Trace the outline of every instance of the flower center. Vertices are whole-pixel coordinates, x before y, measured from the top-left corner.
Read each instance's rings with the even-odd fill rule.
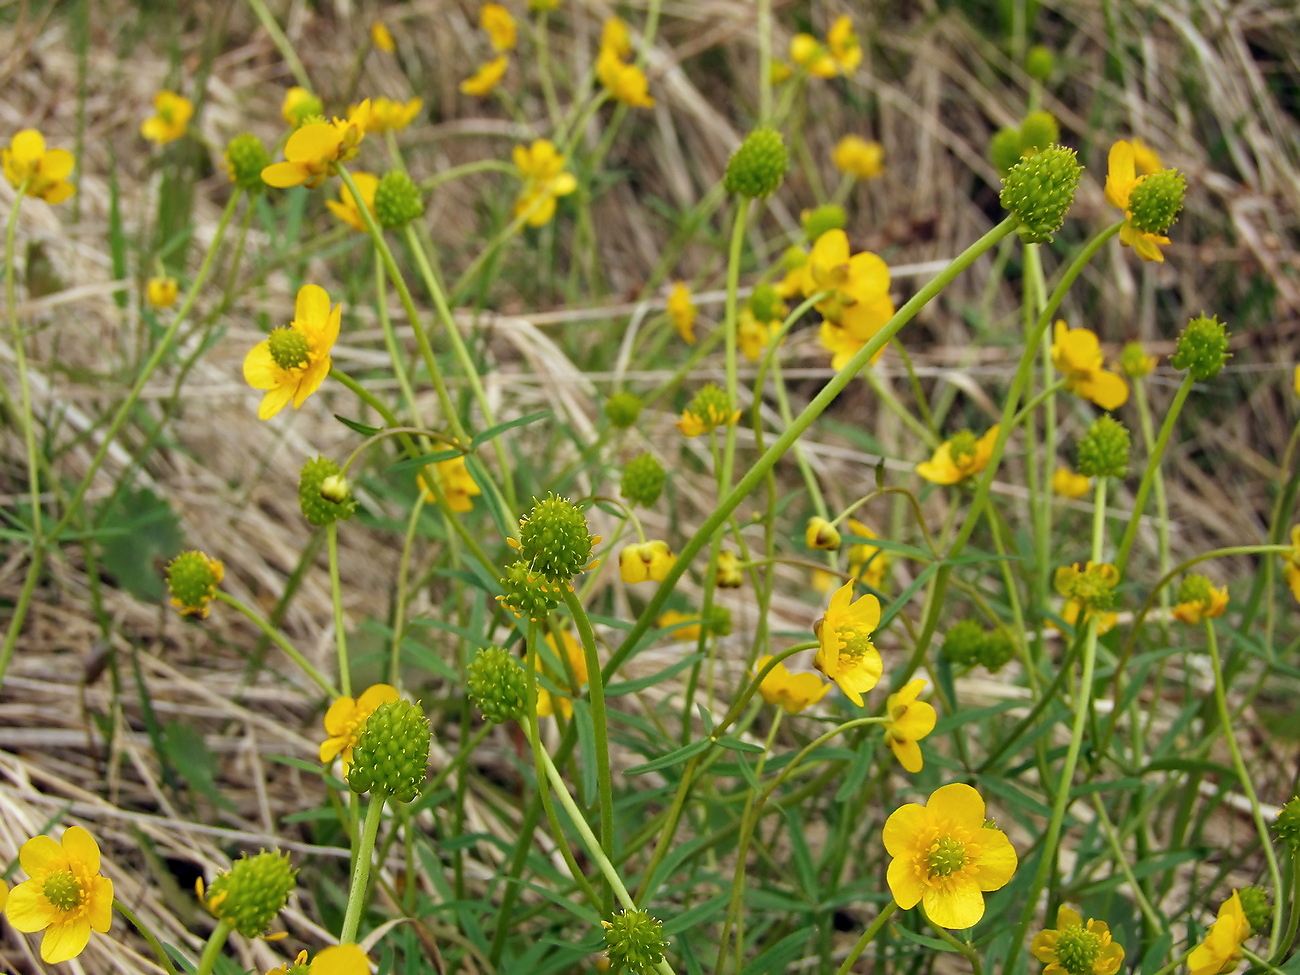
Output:
[[[291,325],[273,329],[268,338],[269,349],[272,358],[279,367],[285,370],[290,370],[306,366],[309,361],[310,348],[306,337]]]
[[[975,457],[977,446],[977,439],[971,431],[965,430],[954,435],[950,442],[949,450],[950,456],[955,466],[959,469],[963,469],[970,465]]]
[[[1092,975],[1095,963],[1103,946],[1100,934],[1090,931],[1082,925],[1061,928],[1058,932],[1056,948],[1057,960],[1060,966],[1070,975]]]
[[[81,886],[69,869],[51,874],[47,879],[43,887],[43,894],[50,904],[61,911],[70,911],[81,905],[83,894]]]
[[[962,869],[965,865],[967,857],[964,844],[954,838],[946,836],[936,840],[924,859],[932,877],[947,877]]]
[[[874,649],[870,633],[847,627],[839,629],[839,637],[844,640],[844,645],[839,652],[843,656],[849,657],[855,661],[860,659],[869,651]]]

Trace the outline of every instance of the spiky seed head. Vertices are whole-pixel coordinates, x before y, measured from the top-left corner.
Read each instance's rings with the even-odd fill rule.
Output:
[[[978,662],[991,673],[995,673],[1014,657],[1015,648],[1010,632],[1004,627],[1000,626],[987,633],[979,649]]]
[[[259,193],[265,190],[266,186],[261,177],[262,170],[269,166],[271,161],[269,153],[259,138],[251,133],[245,133],[237,136],[228,143],[224,156],[225,168],[232,182],[242,190],[249,194]]]
[[[985,639],[985,632],[978,622],[972,619],[963,619],[952,626],[945,635],[941,651],[944,658],[952,664],[960,666],[972,666],[979,663]]]
[[[381,226],[388,229],[401,228],[424,213],[424,204],[419,187],[406,172],[394,170],[385,174],[377,185],[374,198],[374,212]]]
[[[823,234],[831,230],[843,228],[846,224],[846,215],[844,210],[841,206],[834,204],[827,204],[811,210],[804,210],[801,215],[801,224],[806,239],[810,242],[814,242]]]
[[[668,944],[664,939],[662,922],[642,910],[625,910],[613,915],[611,920],[601,922],[605,930],[606,953],[614,969],[627,969],[635,975],[649,975],[663,960],[663,953]]]
[[[1158,362],[1157,357],[1147,355],[1142,343],[1134,341],[1126,344],[1121,351],[1120,360],[1120,368],[1124,375],[1131,379],[1144,378],[1153,372]]]
[[[216,877],[207,889],[205,900],[212,915],[229,922],[240,933],[250,939],[262,936],[285,905],[295,885],[296,871],[290,865],[287,854],[263,851],[255,855],[242,857],[233,863],[230,870]]]
[[[646,507],[652,506],[660,496],[665,482],[665,471],[653,455],[644,453],[631,460],[625,467],[621,485],[621,496],[633,503]]]
[[[221,562],[211,558],[201,551],[188,551],[178,555],[168,564],[166,572],[168,589],[172,598],[172,604],[178,608],[182,615],[191,614],[206,618],[210,602],[216,595],[216,590],[224,575],[224,568]]]
[[[430,724],[418,705],[400,699],[379,706],[366,720],[353,751],[353,763],[348,773],[348,783],[353,792],[385,796],[400,802],[411,802],[426,779],[431,739]]]
[[[1078,472],[1088,477],[1109,477],[1122,478],[1127,475],[1130,444],[1130,436],[1126,427],[1108,415],[1103,415],[1094,422],[1079,444],[1076,466]]]
[[[1031,78],[1044,83],[1051,75],[1054,68],[1054,56],[1049,49],[1041,45],[1036,45],[1027,52],[1025,60],[1025,71]]]
[[[1058,142],[1060,134],[1059,126],[1056,119],[1050,112],[1041,110],[1026,115],[1020,127],[1020,155],[1026,156],[1046,148]]]
[[[302,468],[299,485],[299,502],[303,514],[310,524],[319,527],[350,518],[355,512],[357,504],[337,464],[322,455],[307,461]]]
[[[1005,178],[1008,173],[1022,158],[1020,149],[1021,139],[1019,129],[1012,127],[1005,127],[996,132],[990,141],[988,151],[990,160],[1000,175]]]
[[[780,133],[769,127],[760,127],[750,132],[728,161],[724,181],[724,187],[728,193],[736,194],[750,199],[770,196],[781,185],[788,163],[788,152]]]
[[[1180,171],[1170,169],[1145,176],[1132,188],[1128,203],[1128,210],[1133,226],[1142,232],[1163,235],[1176,220],[1181,210],[1186,188],[1186,179]]]
[[[1229,357],[1229,334],[1224,323],[1219,322],[1216,316],[1207,317],[1203,314],[1199,317],[1191,320],[1180,335],[1171,362],[1175,368],[1187,370],[1195,381],[1204,381],[1217,376]]]
[[[604,408],[606,416],[613,426],[622,429],[630,428],[636,423],[643,405],[641,398],[630,392],[623,391],[615,394],[607,400]]]
[[[780,295],[772,285],[764,283],[755,287],[748,300],[750,311],[758,322],[769,322],[783,318],[786,313],[786,306]]]
[[[1000,202],[1018,222],[1018,233],[1026,243],[1049,243],[1054,232],[1059,229],[1072,203],[1082,170],[1074,150],[1055,145],[1050,145],[1016,163],[1005,176]]]
[[[500,583],[503,589],[502,604],[518,618],[541,622],[555,609],[562,597],[564,583],[558,583],[534,571],[526,561],[520,560],[506,567]]]
[[[1243,912],[1249,922],[1252,934],[1259,934],[1272,921],[1273,909],[1269,899],[1268,891],[1263,886],[1252,886],[1240,889],[1238,893]]]
[[[554,581],[567,583],[572,577],[587,568],[591,561],[593,544],[597,539],[589,533],[587,519],[583,510],[567,499],[552,494],[543,499],[535,499],[531,511],[519,521],[519,550],[523,559],[529,563],[533,570]]]
[[[499,724],[511,720],[518,720],[524,713],[526,704],[527,676],[521,664],[513,654],[501,647],[491,646],[479,650],[467,669],[468,692],[488,721]]]

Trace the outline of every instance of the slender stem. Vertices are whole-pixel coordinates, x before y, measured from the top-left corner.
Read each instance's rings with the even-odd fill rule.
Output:
[[[601,844],[607,856],[614,856],[614,821],[612,783],[608,738],[608,725],[604,694],[604,683],[596,650],[595,635],[582,603],[571,589],[562,586],[564,601],[578,629],[588,675],[590,704],[594,729],[596,767],[601,821]]]
[[[835,975],[847,975],[867,947],[879,933],[890,918],[898,909],[897,903],[892,900],[881,911],[860,937],[838,969]]]
[[[17,316],[16,295],[15,243],[17,219],[29,180],[24,180],[16,193],[7,221],[5,243],[5,281],[7,312],[20,390],[20,408],[19,417],[23,430],[27,459],[32,531],[32,545],[35,550],[43,547],[42,517],[40,495],[40,476],[34,420],[24,339]]]
[[[511,164],[495,159],[487,159],[464,164],[446,169],[424,180],[419,184],[421,189],[427,191],[453,180],[484,172],[500,172],[512,175],[517,175],[519,170]]]
[[[176,970],[169,956],[150,928],[141,922],[137,915],[120,900],[114,897],[113,906],[140,934],[156,955],[162,968],[170,975],[177,975]]]
[[[1130,888],[1134,899],[1151,929],[1158,931],[1164,925],[1146,895],[1125,856],[1119,835],[1110,820],[1100,794],[1094,793],[1092,797],[1093,805],[1111,848],[1114,857]]]
[[[218,589],[215,594],[217,599],[239,612],[279,646],[292,661],[323,691],[333,699],[341,696],[337,688],[295,647],[274,627],[264,618],[250,607],[224,590]]]
[[[548,11],[544,10],[538,12],[533,31],[534,42],[541,85],[549,117],[553,128],[560,123],[561,111],[557,96],[550,62],[548,32]]]
[[[337,537],[337,522],[331,522],[327,527],[327,541],[332,600],[339,673],[339,683],[343,696],[351,696],[351,680],[342,603],[342,598],[339,568]]]
[[[418,425],[424,425],[418,409],[414,391],[403,360],[402,350],[395,333],[388,310],[385,283],[386,279],[382,256],[377,248],[374,248],[374,261],[376,300],[377,311],[386,346],[393,366],[394,374],[412,419]],[[358,395],[369,396],[368,392],[362,390]],[[375,401],[373,396],[367,402]]]
[[[405,617],[409,566],[419,519],[424,505],[425,491],[419,491],[411,512],[404,538],[396,582],[397,588],[395,603],[393,625],[393,640],[390,657],[389,682],[392,686],[399,686],[400,675],[401,647],[405,629]]]
[[[972,968],[972,975],[983,975],[983,968],[978,954],[971,945],[956,938],[950,931],[935,924],[931,920],[930,925],[935,932],[939,934],[940,938],[966,957]]]
[[[355,942],[368,885],[375,841],[381,820],[385,796],[372,794],[354,855],[354,870],[339,942],[345,944]]]
[[[274,44],[293,74],[299,85],[307,89],[311,89],[310,79],[292,44],[279,25],[263,0],[247,0],[259,21],[270,36]],[[354,194],[353,200],[362,200],[360,196]]]
[[[204,948],[195,971],[195,975],[210,975],[234,926],[232,922],[223,918],[218,921]]]

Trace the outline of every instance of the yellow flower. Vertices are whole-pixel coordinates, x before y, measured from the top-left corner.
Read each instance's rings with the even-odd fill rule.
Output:
[[[1054,327],[1054,341],[1051,349],[1052,365],[1065,376],[1065,389],[1088,400],[1105,410],[1115,410],[1127,401],[1129,394],[1128,385],[1124,378],[1103,368],[1104,358],[1097,335],[1087,328],[1070,329],[1063,320],[1057,320]]]
[[[859,136],[850,134],[842,138],[836,145],[832,154],[833,165],[841,172],[862,180],[874,178],[883,173],[883,147],[879,142],[866,140]]]
[[[618,59],[625,59],[631,56],[632,46],[630,31],[627,24],[622,18],[615,16],[606,20],[602,26],[602,34],[600,44],[601,51],[611,51]]]
[[[480,10],[480,26],[488,34],[491,45],[498,53],[514,49],[516,45],[516,21],[504,6],[496,3],[485,3]]]
[[[815,243],[803,272],[802,288],[807,298],[825,290],[831,293],[816,304],[816,308],[824,317],[821,339],[823,346],[833,353],[832,368],[841,369],[894,315],[895,307],[889,295],[890,278],[887,264],[875,254],[866,251],[851,255],[847,236],[842,229],[834,229],[822,234]],[[879,351],[872,362],[879,358]]]
[[[503,78],[509,65],[509,59],[505,54],[481,64],[474,74],[460,83],[459,89],[463,94],[482,98],[488,96],[500,82]]]
[[[728,549],[723,549],[718,554],[714,579],[716,587],[736,589],[743,587],[744,581],[741,562],[736,553]]]
[[[901,765],[910,773],[920,772],[923,766],[923,758],[918,742],[933,731],[937,720],[937,714],[933,705],[916,699],[927,683],[924,679],[914,678],[898,692],[888,696],[885,710],[889,720],[885,730],[886,742]]]
[[[341,200],[327,200],[326,205],[338,218],[360,233],[366,233],[367,229],[351,192],[346,185],[341,183],[339,187]],[[352,175],[367,210],[374,214],[374,197],[380,179],[371,173],[357,172]]]
[[[468,471],[465,456],[460,456],[437,462],[436,467],[438,482],[450,510],[457,513],[465,513],[473,510],[473,497],[481,495],[481,490]],[[426,500],[433,503],[435,499],[422,474],[417,476],[417,481],[425,491]]]
[[[286,123],[296,128],[300,126],[306,118],[323,114],[323,104],[320,99],[306,88],[299,86],[294,86],[288,89],[282,102],[281,111],[282,117]]]
[[[1077,627],[1082,607],[1077,600],[1069,599],[1060,607],[1059,614],[1062,620],[1071,627]],[[1110,611],[1103,611],[1097,615],[1098,624],[1097,631],[1099,636],[1106,634],[1114,627],[1118,620],[1118,614]],[[1048,619],[1047,626],[1059,630],[1054,620]],[[1085,619],[1092,614],[1084,613]]]
[[[796,714],[821,700],[829,691],[832,685],[824,682],[813,673],[790,673],[782,662],[778,662],[760,683],[759,690],[766,704],[782,706],[788,714]],[[772,657],[766,654],[756,661],[755,674],[761,673]]]
[[[858,39],[853,29],[851,18],[847,15],[841,15],[832,24],[827,34],[827,48],[840,74],[848,75],[860,64],[863,56]]]
[[[142,123],[140,131],[142,136],[159,145],[165,144],[180,138],[185,135],[189,121],[193,114],[193,106],[188,98],[168,90],[162,90],[156,94],[153,101],[155,114]]]
[[[393,53],[395,49],[395,42],[389,30],[382,21],[375,20],[370,27],[370,34],[372,42],[376,48],[386,53]]]
[[[933,792],[925,806],[913,803],[902,806],[889,816],[883,830],[883,843],[892,858],[887,871],[888,886],[900,908],[908,910],[920,903],[930,921],[941,927],[960,930],[974,925],[984,916],[984,892],[997,890],[1011,880],[1017,865],[1016,852],[1003,832],[985,824],[985,803],[973,787],[955,782]]]
[[[147,282],[146,291],[146,297],[151,306],[158,308],[167,308],[173,306],[177,300],[179,291],[178,282],[173,277],[153,277]]]
[[[696,437],[719,426],[737,424],[740,418],[740,410],[727,411],[726,395],[716,385],[708,384],[690,402],[675,425],[686,437]]]
[[[76,191],[67,179],[76,164],[73,155],[65,149],[46,149],[43,135],[36,129],[24,129],[14,135],[9,146],[0,151],[0,160],[6,177],[16,191],[26,182],[25,194],[55,204],[67,199]]]
[[[334,164],[353,158],[359,151],[359,145],[369,125],[370,103],[368,99],[349,111],[349,118],[303,125],[290,135],[284,149],[285,161],[269,165],[262,172],[263,181],[272,187],[284,188],[299,185],[315,188],[333,171]]]
[[[1198,625],[1204,620],[1223,616],[1228,605],[1229,595],[1226,585],[1215,590],[1206,580],[1203,585],[1204,592],[1197,598],[1182,598],[1185,594],[1180,592],[1180,601],[1171,611],[1174,618],[1188,625]]]
[[[322,949],[308,965],[306,950],[301,950],[292,965],[287,963],[268,971],[265,975],[291,975],[291,973],[305,971],[310,975],[369,975],[370,965],[364,952],[359,945],[350,943],[341,945],[330,946]]]
[[[1099,612],[1097,630],[1099,636],[1107,632],[1117,623],[1117,613],[1107,611],[1113,598],[1113,591],[1119,580],[1119,574],[1116,566],[1106,563],[1094,563],[1089,559],[1081,570],[1078,563],[1058,567],[1054,576],[1054,588],[1067,600],[1060,609],[1061,620],[1074,628],[1094,614]],[[1048,625],[1059,630],[1054,621],[1049,621]]]
[[[632,584],[647,581],[663,582],[676,560],[665,541],[653,540],[647,542],[625,546],[619,554],[619,567],[621,578],[625,583]]]
[[[824,78],[833,78],[837,73],[837,63],[830,53],[812,34],[799,33],[792,38],[789,50],[790,59],[797,65],[815,77]]]
[[[382,683],[370,686],[356,699],[347,696],[338,698],[331,704],[324,717],[324,727],[328,738],[320,745],[319,758],[322,763],[332,763],[336,757],[341,757],[343,771],[345,776],[352,763],[353,749],[367,720],[380,705],[397,701],[400,695],[395,687]]]
[[[1250,924],[1243,910],[1238,892],[1234,890],[1230,898],[1223,902],[1219,909],[1216,921],[1212,923],[1204,941],[1191,952],[1187,960],[1189,975],[1217,975],[1235,970],[1240,962],[1242,945],[1251,933]]]
[[[648,94],[648,79],[642,70],[634,65],[623,61],[612,48],[602,47],[597,59],[596,70],[597,77],[610,96],[622,103],[631,107],[654,107],[655,99]]]
[[[956,484],[983,471],[990,460],[1000,426],[996,424],[977,439],[971,431],[962,431],[949,440],[942,443],[935,451],[931,459],[917,465],[916,471],[923,478],[937,484],[948,485]]]
[[[673,639],[685,641],[698,640],[701,632],[701,619],[699,613],[685,613],[675,610],[667,610],[658,617],[656,621],[657,628],[666,629],[676,627],[683,623],[692,622],[694,625],[681,626],[673,631],[671,635]]]
[[[0,878],[0,911],[3,911],[8,898],[9,890],[7,883]]]
[[[872,588],[881,589],[889,569],[890,560],[887,552],[882,548],[864,543],[850,545],[848,555],[850,574]],[[848,522],[849,534],[862,538],[874,538],[878,537],[872,529],[858,520],[850,518]]]
[[[575,694],[588,680],[588,672],[584,653],[581,646],[569,632],[563,630],[561,634],[564,650],[563,663],[567,662],[556,681],[559,686],[568,688]],[[538,684],[537,713],[539,717],[548,717],[554,714],[556,701],[548,690]],[[567,720],[573,715],[572,702],[568,696],[558,695],[558,708]],[[545,643],[558,657],[559,653],[554,637],[548,633],[545,637]],[[536,669],[540,672],[544,670],[541,654],[536,656]]]
[[[1157,152],[1139,138],[1134,138],[1129,141],[1133,151],[1137,171],[1143,175],[1151,175],[1164,169],[1162,162]]]
[[[834,593],[824,616],[813,626],[820,645],[815,657],[815,667],[836,683],[847,697],[859,707],[863,706],[862,693],[871,690],[879,680],[883,670],[881,658],[870,638],[880,619],[880,606],[877,598],[870,593],[852,601],[853,582],[851,580]]]
[[[1119,234],[1122,244],[1133,247],[1140,258],[1147,261],[1163,262],[1164,258],[1159,246],[1170,243],[1169,238],[1140,230],[1132,224],[1131,214],[1128,208],[1130,194],[1144,176],[1138,176],[1135,149],[1128,141],[1120,140],[1113,145],[1109,153],[1105,195],[1108,202],[1125,212],[1125,222]]]
[[[1292,550],[1283,557],[1283,575],[1297,601],[1300,601],[1300,524],[1293,527],[1291,535]]]
[[[1031,954],[1046,965],[1043,975],[1116,975],[1123,961],[1124,948],[1112,940],[1107,923],[1090,918],[1085,927],[1081,915],[1062,904],[1058,909],[1056,929],[1044,929],[1035,936],[1031,945]]]
[[[40,956],[47,963],[53,964],[76,958],[86,947],[92,929],[101,933],[109,932],[112,920],[113,882],[100,875],[100,851],[92,835],[81,827],[71,826],[65,830],[60,843],[47,836],[37,836],[25,842],[19,852],[20,863],[30,879],[16,886],[8,896],[5,915],[16,930],[27,933],[44,930]]]
[[[737,337],[739,348],[749,361],[754,362],[759,360],[778,332],[781,322],[776,320],[764,322],[758,320],[751,309],[747,305],[739,311],[737,323]]]
[[[697,313],[697,309],[691,300],[690,292],[683,282],[677,281],[673,285],[667,300],[667,310],[678,333],[687,344],[693,345],[696,340],[694,328]]]
[[[275,329],[267,339],[259,343],[247,354],[243,366],[244,379],[254,388],[267,391],[259,407],[258,416],[264,420],[275,416],[291,401],[296,410],[319,387],[331,368],[330,351],[338,336],[341,320],[341,304],[331,308],[328,294],[319,286],[308,284],[301,287],[296,300],[294,320],[287,326]]]
[[[547,139],[538,139],[530,146],[516,145],[511,156],[524,184],[514,207],[514,216],[518,218],[527,214],[526,221],[529,226],[540,227],[549,222],[554,216],[557,198],[571,194],[577,189],[577,181],[573,174],[565,171],[566,157],[558,153],[553,143]]]
[[[382,133],[388,131],[401,131],[414,120],[422,108],[422,99],[417,97],[405,102],[395,101],[382,96],[373,100],[366,128],[367,133]]]
[[[840,532],[826,519],[820,516],[812,516],[807,520],[805,532],[805,544],[812,549],[834,551],[839,549],[841,542]]]
[[[1084,475],[1072,471],[1067,467],[1060,467],[1055,471],[1051,483],[1052,491],[1066,498],[1075,499],[1082,497],[1088,493],[1091,479]]]

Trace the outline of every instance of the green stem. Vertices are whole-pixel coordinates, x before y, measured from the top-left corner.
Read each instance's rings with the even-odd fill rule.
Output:
[[[374,264],[377,311],[386,348],[389,353],[395,376],[411,417],[416,425],[424,425],[418,409],[414,391],[403,360],[402,350],[396,336],[388,310],[385,282],[386,275],[380,251],[374,248]],[[373,405],[379,401],[358,386],[348,386],[364,397],[369,396],[366,401]]]
[[[270,36],[274,44],[293,74],[299,85],[311,91],[311,83],[304,66],[289,40],[268,8],[263,0],[247,0],[259,21]],[[353,200],[361,200],[362,196],[354,195]]]
[[[408,576],[410,561],[419,520],[424,504],[425,495],[423,491],[419,491],[412,509],[404,537],[403,546],[399,563],[393,622],[393,639],[390,657],[389,674],[389,683],[393,686],[399,686],[400,674],[401,646],[404,635]]]
[[[169,975],[177,975],[176,970],[169,956],[159,941],[149,928],[141,922],[137,915],[118,899],[114,897],[113,904],[114,909],[137,930],[156,955],[161,966]]]
[[[343,696],[351,696],[351,685],[350,670],[343,613],[337,542],[337,522],[331,522],[327,527],[327,541],[332,600],[339,673],[339,683]]]
[[[611,771],[608,738],[608,725],[604,694],[604,683],[597,654],[594,631],[582,603],[570,588],[562,586],[564,601],[578,629],[588,675],[589,695],[594,730],[596,766],[601,822],[601,845],[607,856],[614,856],[614,820]]]
[[[16,295],[15,241],[17,220],[29,180],[24,180],[16,193],[8,218],[6,229],[5,258],[6,262],[5,281],[7,310],[20,391],[20,422],[23,430],[27,459],[32,528],[32,544],[34,549],[41,549],[43,545],[42,520],[40,494],[40,481],[34,418],[24,340],[17,316]]]
[[[354,870],[339,942],[345,944],[355,942],[367,890],[375,841],[381,820],[385,796],[372,794],[355,852]]]
[[[232,922],[223,918],[218,921],[204,948],[195,971],[194,975],[210,975],[234,926]]]
[[[216,593],[216,599],[233,608],[261,630],[263,634],[276,643],[295,664],[325,693],[333,699],[341,696],[337,688],[295,647],[274,627],[257,612],[224,590],[218,589]]]
[[[516,176],[518,172],[517,168],[511,164],[500,160],[492,159],[486,159],[448,168],[426,179],[419,184],[422,191],[427,191],[453,180],[484,172],[500,172]]]
[[[844,961],[837,970],[836,975],[847,975],[853,968],[858,959],[892,916],[898,909],[897,903],[892,900],[880,912],[855,944]]]

